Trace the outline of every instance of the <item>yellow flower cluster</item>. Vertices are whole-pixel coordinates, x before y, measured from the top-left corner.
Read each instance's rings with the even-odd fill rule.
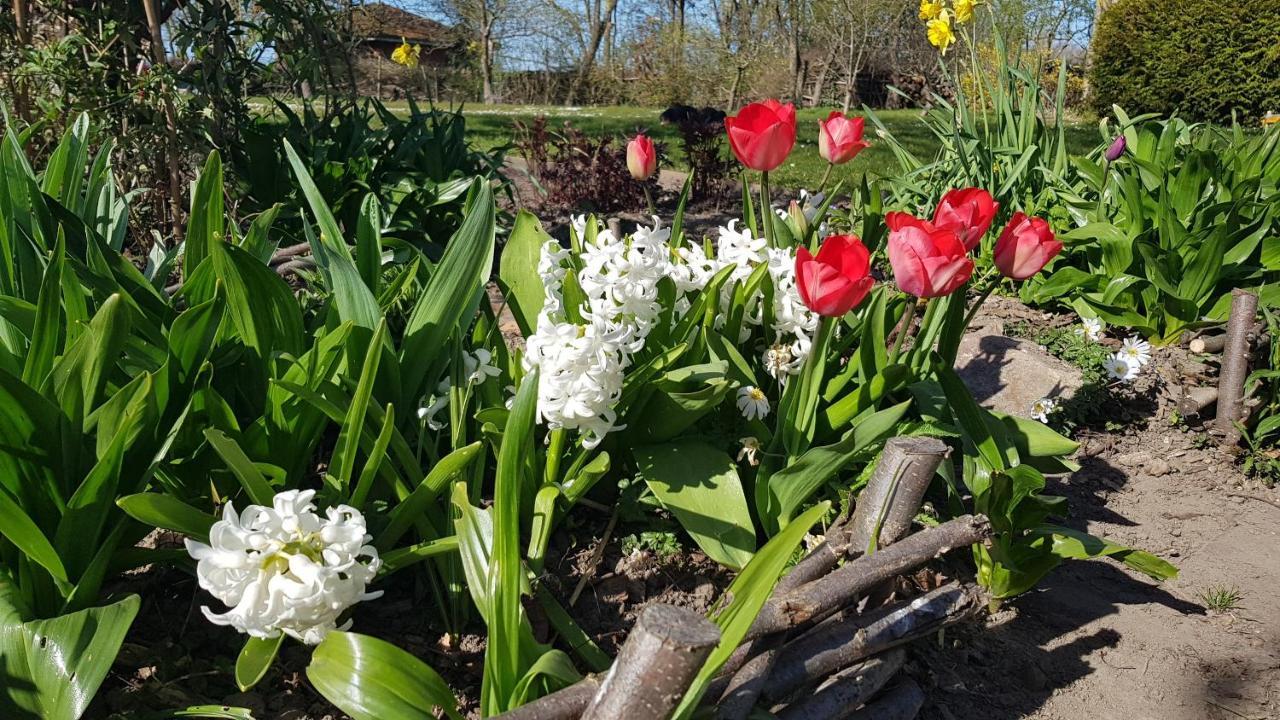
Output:
[[[952,24],[964,24],[973,20],[975,7],[982,0],[950,0],[950,7],[946,6],[947,0],[920,0],[919,13],[920,20],[925,22],[928,41],[944,54],[956,39]]]
[[[421,50],[420,45],[416,44],[410,46],[402,37],[402,44],[393,51],[391,57],[392,61],[396,63],[411,69],[416,68],[419,63]]]

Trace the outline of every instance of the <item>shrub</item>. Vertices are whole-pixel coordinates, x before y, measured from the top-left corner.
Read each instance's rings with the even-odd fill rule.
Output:
[[[1094,37],[1091,76],[1095,105],[1104,112],[1115,103],[1132,112],[1178,113],[1194,120],[1230,121],[1233,111],[1252,119],[1280,105],[1280,47],[1275,43],[1280,30],[1276,23],[1273,0],[1122,0],[1102,15]]]

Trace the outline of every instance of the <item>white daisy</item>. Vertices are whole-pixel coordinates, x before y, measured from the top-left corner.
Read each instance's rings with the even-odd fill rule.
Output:
[[[747,420],[753,420],[767,416],[770,411],[770,403],[763,391],[754,386],[743,386],[737,392],[737,406],[739,410]]]
[[[741,448],[737,456],[737,461],[741,462],[745,459],[752,466],[760,465],[758,455],[761,449],[759,441],[756,437],[752,436],[740,438]]]
[[[1048,423],[1048,416],[1057,410],[1057,402],[1051,398],[1042,398],[1032,403],[1030,413],[1030,417],[1043,423]]]
[[[1095,343],[1100,340],[1105,329],[1104,323],[1099,318],[1081,318],[1081,326],[1075,329],[1075,334]]]
[[[1140,365],[1133,363],[1120,353],[1116,353],[1105,359],[1103,367],[1112,379],[1128,382],[1136,378],[1140,369]]]
[[[1136,335],[1132,335],[1125,339],[1121,348],[1118,354],[1122,356],[1128,361],[1139,368],[1146,365],[1151,359],[1150,348],[1150,344]]]

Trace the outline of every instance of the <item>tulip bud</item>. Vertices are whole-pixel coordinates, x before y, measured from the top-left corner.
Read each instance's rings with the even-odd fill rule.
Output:
[[[1038,217],[1029,217],[1021,212],[1016,212],[1000,235],[994,250],[994,262],[1002,274],[1014,280],[1023,280],[1037,273],[1062,250],[1063,244],[1056,239],[1046,220]]]
[[[634,179],[642,182],[652,177],[657,168],[657,154],[652,140],[643,134],[639,134],[627,144],[627,164],[629,172]]]
[[[1115,162],[1124,154],[1127,147],[1127,141],[1123,134],[1117,136],[1106,150],[1104,156],[1107,162]]]
[[[807,248],[802,246],[797,250],[795,270],[797,289],[804,304],[812,311],[826,317],[841,317],[855,307],[866,297],[874,282],[870,274],[870,252],[855,235],[834,235],[824,239],[816,257],[811,255]]]
[[[753,170],[768,172],[781,165],[793,148],[796,137],[796,117],[794,104],[789,103],[783,104],[773,99],[760,103],[752,103],[743,108],[736,116],[725,118],[725,124],[731,149],[742,164]]]
[[[808,236],[809,228],[809,223],[805,214],[797,201],[792,200],[789,206],[787,214],[787,219],[794,236],[798,239],[803,239]]]

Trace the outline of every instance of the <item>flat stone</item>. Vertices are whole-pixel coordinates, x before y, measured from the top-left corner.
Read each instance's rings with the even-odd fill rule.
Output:
[[[1080,370],[1050,355],[1035,343],[992,333],[985,327],[963,337],[958,351],[956,365],[958,373],[981,406],[1020,417],[1029,417],[1032,403],[1042,398],[1052,398],[1061,403],[1070,399],[1083,383]]]

